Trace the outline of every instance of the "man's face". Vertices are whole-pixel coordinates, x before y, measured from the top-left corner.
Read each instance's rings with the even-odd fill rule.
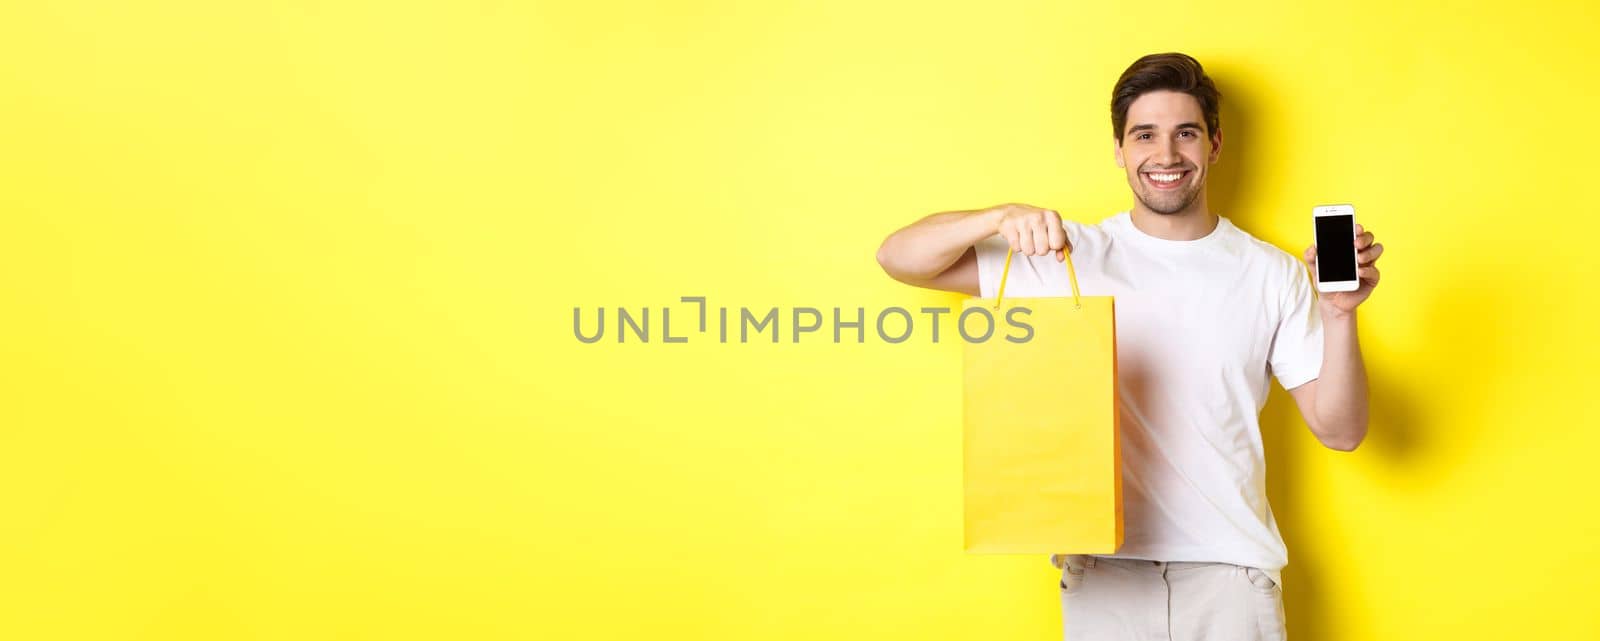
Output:
[[[1184,212],[1203,191],[1209,165],[1216,162],[1221,147],[1221,132],[1213,132],[1208,139],[1203,112],[1198,101],[1188,94],[1171,91],[1157,91],[1141,95],[1129,107],[1122,137],[1116,149],[1117,165],[1125,168],[1130,186],[1141,203],[1155,213],[1169,215]]]

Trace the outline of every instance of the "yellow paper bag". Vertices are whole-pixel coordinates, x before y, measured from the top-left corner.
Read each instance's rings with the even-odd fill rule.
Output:
[[[1066,259],[1073,297],[1003,298],[1012,256],[1008,254],[997,295],[994,299],[968,299],[964,308],[986,307],[995,320],[1003,323],[1014,308],[1027,308],[1013,316],[1034,329],[1027,342],[1014,342],[996,332],[985,341],[966,343],[964,354],[964,513],[965,551],[975,553],[1107,554],[1115,552],[1123,540],[1120,461],[1118,439],[1114,310],[1112,297],[1080,296],[1070,256]]]

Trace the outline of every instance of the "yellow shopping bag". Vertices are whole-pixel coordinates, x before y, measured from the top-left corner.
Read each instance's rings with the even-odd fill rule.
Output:
[[[1013,342],[996,333],[988,340],[966,343],[964,355],[964,514],[965,550],[974,553],[1044,553],[1082,554],[1115,552],[1123,540],[1120,464],[1116,402],[1116,363],[1113,297],[1080,296],[1074,268],[1068,255],[1066,259],[1073,297],[1003,298],[1011,258],[1009,253],[995,299],[968,299],[963,308],[987,307],[997,321],[1016,308],[1027,308],[1016,316],[1034,329],[1027,342]]]

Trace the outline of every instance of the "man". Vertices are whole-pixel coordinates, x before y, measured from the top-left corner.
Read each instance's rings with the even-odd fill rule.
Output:
[[[1206,178],[1222,147],[1217,91],[1197,60],[1172,52],[1140,58],[1122,74],[1113,91],[1112,114],[1115,158],[1135,196],[1134,207],[1091,226],[1061,219],[1056,211],[1020,204],[931,215],[891,234],[878,250],[878,261],[892,278],[914,285],[992,298],[1008,251],[1015,251],[1006,294],[1016,296],[1058,296],[1070,291],[1062,253],[1071,251],[1083,295],[1115,296],[1125,530],[1125,544],[1112,556],[1052,555],[1052,563],[1063,570],[1060,583],[1065,637],[1069,641],[1168,639],[1280,639],[1286,636],[1279,576],[1288,554],[1265,496],[1265,463],[1258,419],[1269,390],[1269,373],[1289,390],[1316,439],[1331,449],[1350,452],[1363,440],[1367,429],[1367,381],[1357,339],[1355,310],[1371,294],[1380,277],[1375,262],[1383,251],[1370,232],[1357,228],[1358,290],[1317,296],[1295,257],[1248,234],[1208,208]],[[1303,255],[1315,273],[1315,245]],[[1036,411],[1060,411],[1043,398]]]

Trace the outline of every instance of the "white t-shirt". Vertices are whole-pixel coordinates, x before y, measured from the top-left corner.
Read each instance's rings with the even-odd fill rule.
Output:
[[[1264,454],[1258,419],[1269,393],[1269,372],[1288,390],[1319,377],[1323,351],[1322,326],[1305,268],[1296,257],[1241,230],[1223,216],[1210,235],[1191,241],[1164,240],[1139,231],[1126,211],[1091,226],[1064,220],[1082,296],[1113,296],[1117,342],[1118,408],[1120,416],[1125,542],[1114,557],[1167,561],[1224,562],[1262,568],[1279,581],[1288,555],[1266,497]],[[1013,256],[1006,296],[1071,296],[1065,264],[1052,257],[1029,257]],[[1009,246],[999,234],[976,244],[981,296],[994,297]]]

